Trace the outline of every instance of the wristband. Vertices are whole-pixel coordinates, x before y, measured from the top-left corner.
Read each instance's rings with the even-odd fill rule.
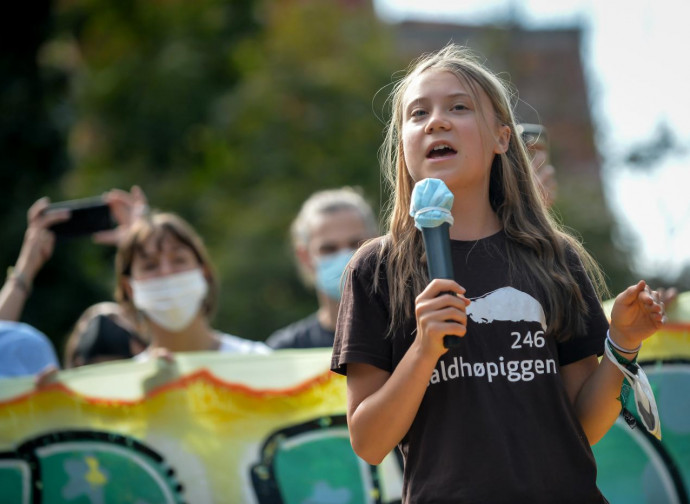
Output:
[[[31,284],[26,278],[24,274],[18,271],[12,266],[9,266],[7,272],[7,281],[13,281],[28,295],[30,294],[32,289]]]
[[[613,348],[621,352],[626,353],[630,353],[630,354],[639,352],[642,347],[642,343],[641,343],[634,349],[627,349],[623,347],[622,347],[613,341],[613,340],[610,336],[610,330],[607,330],[607,334],[606,338],[607,340]]]
[[[605,345],[605,355],[621,372],[630,388],[634,394],[634,401],[638,416],[642,423],[649,433],[660,440],[661,436],[660,419],[654,395],[651,386],[643,369],[636,363],[632,363],[625,365],[620,364],[612,352],[610,345]],[[625,401],[629,391],[622,389],[620,398],[621,402]]]
[[[620,365],[626,366],[629,364],[633,364],[637,362],[637,354],[631,360],[625,357],[618,353],[618,352],[611,344],[607,339],[606,344]]]

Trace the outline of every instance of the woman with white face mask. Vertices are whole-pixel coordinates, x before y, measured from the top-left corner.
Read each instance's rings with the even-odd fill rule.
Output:
[[[116,299],[128,310],[135,313],[140,326],[139,331],[150,338],[150,347],[135,358],[142,359],[161,351],[179,352],[200,351],[217,351],[241,353],[267,353],[271,350],[264,344],[244,339],[217,331],[210,326],[210,319],[216,307],[218,283],[202,240],[188,223],[173,213],[155,213],[134,223],[119,247],[116,259],[117,284]]]

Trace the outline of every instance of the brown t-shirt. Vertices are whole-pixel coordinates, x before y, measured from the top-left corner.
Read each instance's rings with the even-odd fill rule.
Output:
[[[405,461],[403,497],[406,503],[498,504],[502,503],[585,504],[606,502],[596,486],[596,466],[589,444],[567,396],[559,367],[602,352],[608,323],[590,282],[578,260],[572,267],[590,307],[587,330],[562,344],[545,335],[545,303],[541,296],[523,282],[511,280],[506,257],[506,235],[500,232],[481,240],[469,242],[451,241],[455,280],[467,290],[465,295],[473,301],[468,307],[467,333],[458,347],[452,348],[439,359],[413,424],[399,445]],[[333,371],[346,375],[347,363],[366,363],[392,373],[414,339],[415,319],[410,317],[392,336],[386,336],[390,320],[388,287],[383,266],[378,291],[372,289],[377,253],[381,244],[377,241],[367,246],[358,255],[348,273],[340,308],[331,367]]]

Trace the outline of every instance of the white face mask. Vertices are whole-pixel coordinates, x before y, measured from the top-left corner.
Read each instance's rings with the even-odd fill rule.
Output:
[[[146,280],[130,280],[133,292],[133,302],[136,308],[144,312],[153,322],[170,331],[179,331],[189,326],[197,314],[208,291],[208,284],[201,269],[197,269]]]

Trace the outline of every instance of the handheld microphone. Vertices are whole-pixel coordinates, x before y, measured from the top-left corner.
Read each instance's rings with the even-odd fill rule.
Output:
[[[437,279],[454,279],[453,265],[451,260],[449,230],[453,218],[450,212],[453,203],[454,197],[443,181],[439,179],[428,178],[418,182],[412,190],[410,214],[414,219],[415,226],[421,231],[427,258],[428,271],[430,280]],[[443,339],[445,348],[449,348],[460,344],[460,337],[453,335],[445,335]]]

